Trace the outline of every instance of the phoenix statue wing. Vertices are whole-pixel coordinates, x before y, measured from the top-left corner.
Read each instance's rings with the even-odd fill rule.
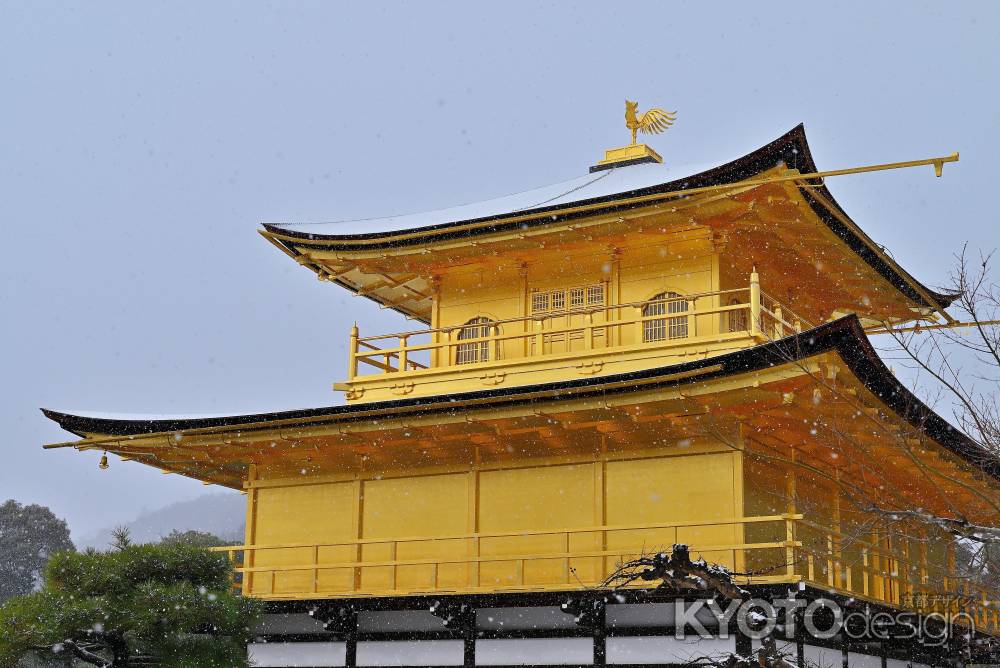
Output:
[[[676,112],[667,112],[658,108],[653,108],[643,113],[639,120],[639,131],[648,134],[655,134],[663,132],[673,124],[676,119]]]

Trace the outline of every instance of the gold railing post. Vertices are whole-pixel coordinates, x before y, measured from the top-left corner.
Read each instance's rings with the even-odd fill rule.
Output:
[[[472,550],[474,560],[472,564],[472,581],[471,585],[475,588],[479,588],[481,584],[480,571],[480,564],[479,557],[481,556],[480,541],[478,536],[472,538],[473,550]]]
[[[403,372],[407,371],[408,359],[407,343],[408,339],[407,336],[400,336],[399,340],[398,371]]]
[[[861,592],[866,596],[868,596],[871,588],[871,577],[869,559],[869,553],[867,548],[863,548],[862,551],[863,578],[862,587],[863,591]]]
[[[313,593],[318,593],[319,559],[319,546],[314,544],[312,552],[313,564],[315,566],[312,571],[312,585],[311,589]]]
[[[536,332],[535,337],[535,343],[534,356],[544,356],[544,319],[536,319],[534,322]]]
[[[759,277],[755,267],[751,273],[750,282],[750,296],[749,331],[751,336],[755,338],[761,336],[761,295]]]
[[[795,532],[794,520],[790,517],[786,517],[785,521],[786,529],[786,548],[785,552],[786,560],[786,575],[793,577],[795,574],[795,554],[794,550]]]
[[[451,366],[453,362],[452,355],[452,344],[453,330],[450,329],[443,333],[445,334],[444,353],[444,357],[443,361],[439,360],[440,366],[445,367]]]
[[[570,583],[571,568],[570,549],[570,532],[566,531],[565,534],[564,550],[566,555],[564,569],[564,582],[568,584]]]
[[[356,321],[350,330],[349,351],[349,361],[348,374],[349,380],[353,380],[357,377],[358,366],[357,355],[358,351],[359,329]]]
[[[589,310],[585,315],[585,346],[588,351],[594,348],[594,336],[593,313]]]
[[[698,317],[694,315],[686,315],[687,327],[687,337],[696,337],[698,334],[698,330],[697,325]],[[688,312],[693,311],[697,309],[697,298],[684,301]]]
[[[834,557],[834,551],[833,547],[834,543],[832,534],[827,534],[827,561],[826,565],[827,575],[827,584],[832,587],[836,586],[835,574],[836,568],[836,563]]]
[[[398,584],[398,541],[393,541],[390,543],[390,558],[393,563],[391,567],[390,590],[396,591]]]
[[[780,339],[784,337],[783,313],[781,305],[779,303],[775,303],[775,307],[774,314],[775,312],[774,338],[776,339]]]
[[[499,332],[499,325],[491,325],[489,329],[488,342],[488,352],[487,359],[497,360],[501,359],[500,348],[501,344],[498,340]]]

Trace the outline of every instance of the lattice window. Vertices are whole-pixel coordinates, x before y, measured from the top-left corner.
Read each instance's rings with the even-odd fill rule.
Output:
[[[549,310],[549,292],[532,292],[532,312],[535,313],[545,312]]]
[[[555,311],[559,311],[564,310],[566,306],[565,291],[561,290],[557,290],[550,293],[550,310]]]
[[[643,322],[643,341],[648,342],[659,341],[670,339],[686,338],[688,334],[688,315],[676,317],[660,318]],[[665,292],[654,296],[647,305],[642,308],[643,317],[655,316],[687,312],[689,303],[677,292]]]
[[[600,283],[595,285],[587,286],[587,305],[601,305],[605,303],[604,284]]]
[[[571,309],[575,309],[590,306],[599,306],[604,304],[605,291],[603,283],[594,285],[574,287],[567,289],[560,289],[544,291],[536,290],[531,293],[531,310],[532,314],[543,313],[556,313]]]
[[[469,343],[458,344],[456,351],[456,364],[468,364],[490,361],[490,341],[477,341]],[[476,317],[467,322],[458,333],[458,340],[475,339],[489,337],[496,326],[493,320],[486,317]]]

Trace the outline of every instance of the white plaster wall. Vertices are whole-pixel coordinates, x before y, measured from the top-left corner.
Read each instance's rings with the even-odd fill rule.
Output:
[[[425,641],[366,641],[358,642],[357,653],[357,666],[424,666],[429,665],[446,666],[463,664],[463,640],[427,640]]]
[[[724,655],[735,651],[735,638],[721,639],[717,638],[705,639],[700,638],[679,640],[672,637],[636,636],[611,637],[606,640],[607,652],[607,660],[609,664],[660,664],[686,662],[699,657],[712,657],[716,655]]]
[[[252,643],[247,646],[248,656],[253,666],[261,668],[276,667],[300,668],[334,666],[344,666],[346,651],[344,642],[314,642],[282,643],[275,643]]]
[[[853,652],[849,652],[848,655],[849,666],[852,668],[881,668],[881,657],[857,653]]]
[[[838,649],[825,648],[806,644],[804,647],[804,655],[807,662],[810,662],[818,668],[840,668],[842,665],[842,652]]]
[[[593,646],[592,639],[588,638],[534,639],[495,640],[476,640],[476,665],[545,665],[590,664],[593,659]]]

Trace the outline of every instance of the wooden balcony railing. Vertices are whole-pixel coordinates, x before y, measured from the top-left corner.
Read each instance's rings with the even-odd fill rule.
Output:
[[[917,612],[964,613],[974,618],[977,629],[1000,633],[1000,601],[991,600],[991,592],[967,578],[960,578],[948,564],[936,564],[886,540],[864,540],[804,519],[800,513],[729,519],[651,524],[586,526],[566,529],[360,539],[311,543],[257,544],[212,548],[228,554],[236,570],[236,589],[249,596],[267,599],[303,599],[510,591],[545,591],[599,587],[617,563],[651,552],[667,550],[675,543],[688,544],[692,555],[746,574],[734,578],[742,584],[807,582],[832,591]]]
[[[789,552],[800,545],[794,540],[794,523],[803,517],[792,514],[702,521],[589,526],[564,529],[466,533],[450,535],[373,538],[312,543],[257,544],[212,548],[228,554],[237,572],[237,588],[247,595],[265,598],[301,598],[392,595],[456,591],[467,592],[562,589],[581,585],[599,586],[617,562],[671,547],[675,543],[690,544],[692,553],[735,570],[743,567],[747,552],[766,553],[774,568],[753,578],[753,582],[792,582],[798,579],[788,562]],[[743,541],[744,526],[769,527],[768,538],[752,543]]]
[[[972,617],[977,628],[996,634],[1000,632],[1000,600],[992,600],[996,594],[957,569],[954,563],[938,563],[928,557],[927,541],[916,541],[873,530],[865,536],[844,532],[806,520],[797,522],[796,572],[806,581],[865,599],[878,601],[924,613],[958,614],[965,613]]]
[[[801,331],[812,325],[761,290],[758,275],[753,273],[748,287],[686,295],[646,301],[573,308],[553,313],[396,333],[361,337],[356,325],[350,335],[349,380],[376,375],[413,373],[428,369],[536,359],[563,353],[585,353],[597,350],[609,350],[682,347],[707,338],[725,338],[750,337],[756,340],[778,339]]]

